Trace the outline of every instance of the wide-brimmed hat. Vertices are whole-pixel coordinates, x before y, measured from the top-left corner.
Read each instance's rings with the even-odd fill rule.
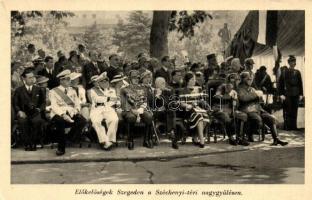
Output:
[[[48,82],[49,78],[48,78],[44,76],[38,76],[36,79],[36,84],[40,84]]]
[[[125,77],[121,74],[118,74],[114,76],[113,79],[109,82],[113,83],[125,80],[127,78]]]
[[[69,78],[70,78],[71,71],[67,69],[65,70],[64,70],[58,74],[57,75],[56,77],[60,79]]]
[[[231,73],[227,75],[226,80],[228,81],[232,78],[239,79],[238,74],[236,73]]]
[[[140,74],[138,70],[131,70],[129,73],[130,78],[140,78]]]
[[[140,79],[141,80],[143,79],[147,76],[152,76],[152,72],[148,70],[146,70],[141,74]]]
[[[229,62],[235,57],[232,56],[230,56],[224,59],[226,60],[223,61],[227,62]]]
[[[74,80],[82,76],[82,74],[81,73],[73,72],[70,74],[70,79],[73,80]]]
[[[41,57],[37,56],[33,58],[35,59],[32,60],[32,62],[34,65],[42,63],[44,63],[44,61]]]
[[[91,78],[91,82],[99,82],[103,80],[109,80],[108,76],[107,78],[107,73],[105,72],[101,73],[103,74],[92,76]]]

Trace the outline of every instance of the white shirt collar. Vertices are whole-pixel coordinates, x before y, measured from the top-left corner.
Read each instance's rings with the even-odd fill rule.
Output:
[[[63,92],[65,92],[65,88],[61,85],[60,84],[59,89]],[[67,87],[67,89],[68,89],[68,88]]]

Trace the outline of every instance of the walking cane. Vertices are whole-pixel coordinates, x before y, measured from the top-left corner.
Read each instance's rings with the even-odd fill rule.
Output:
[[[236,102],[237,101],[233,100],[232,107],[233,116],[234,124],[234,132],[236,139],[237,141],[238,139],[238,135],[236,125],[236,121],[235,110]]]
[[[152,124],[154,132],[154,133],[156,140],[157,144],[159,144],[159,139],[158,134],[156,128],[155,122],[153,121],[152,120]]]

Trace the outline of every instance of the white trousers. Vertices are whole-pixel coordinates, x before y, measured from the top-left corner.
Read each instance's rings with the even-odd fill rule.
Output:
[[[106,108],[102,106],[98,106],[100,107],[92,108],[90,112],[90,117],[92,124],[97,134],[99,142],[100,143],[116,142],[116,133],[118,128],[118,124],[119,120],[116,112],[114,109]],[[103,120],[105,120],[107,128],[107,132],[106,130],[102,123]]]

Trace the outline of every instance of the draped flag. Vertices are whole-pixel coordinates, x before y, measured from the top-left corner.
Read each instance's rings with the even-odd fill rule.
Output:
[[[277,45],[278,21],[278,11],[250,11],[246,17],[244,22],[239,30],[235,35],[230,47],[230,53],[232,56],[240,58],[241,64],[247,58],[252,56],[254,49],[256,45],[263,45],[268,46],[272,48]]]

